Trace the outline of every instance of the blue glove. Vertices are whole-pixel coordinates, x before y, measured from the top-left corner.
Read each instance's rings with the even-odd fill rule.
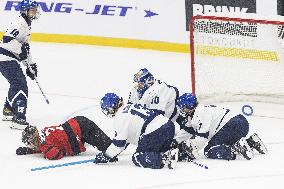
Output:
[[[106,154],[101,152],[100,154],[99,152],[99,154],[95,156],[95,161],[92,163],[100,164],[98,163],[103,163],[114,162],[118,161],[118,158],[116,157],[111,158],[106,155]]]

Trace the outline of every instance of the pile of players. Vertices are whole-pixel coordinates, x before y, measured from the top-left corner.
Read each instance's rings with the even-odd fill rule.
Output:
[[[104,114],[114,120],[114,129],[116,133],[114,138],[107,136],[96,123],[83,116],[77,116],[58,126],[45,127],[41,132],[26,121],[26,111],[28,95],[28,88],[26,78],[21,68],[20,62],[27,66],[26,73],[33,80],[37,75],[37,65],[32,61],[29,42],[32,21],[39,17],[39,4],[32,0],[24,0],[19,3],[20,15],[18,20],[7,29],[0,44],[0,71],[10,84],[10,86],[3,111],[3,120],[12,122],[12,129],[23,129],[22,140],[27,147],[20,147],[15,151],[19,155],[38,153],[43,153],[45,158],[52,160],[59,159],[66,155],[76,155],[86,150],[83,144],[87,143],[97,148],[102,152],[96,155],[94,163],[105,163],[118,161],[118,156],[130,144],[137,145],[136,150],[132,157],[133,163],[137,166],[147,168],[159,169],[166,166],[171,169],[175,167],[178,161],[190,161],[194,159],[204,157],[214,159],[234,160],[240,157],[249,160],[253,157],[255,151],[262,154],[266,153],[267,149],[256,133],[248,137],[249,123],[243,115],[234,113],[230,110],[212,105],[200,105],[196,96],[190,93],[186,93],[180,96],[177,88],[157,79],[145,68],[134,75],[134,81],[135,85],[126,103],[119,95],[112,93],[107,93],[101,100],[101,108]]]
[[[102,152],[95,156],[95,163],[106,163],[118,161],[119,154],[125,150],[129,144],[137,146],[132,158],[133,163],[137,166],[146,168],[159,169],[165,167],[172,169],[176,166],[178,161],[191,161],[198,158],[204,158],[230,160],[240,159],[238,158],[249,160],[253,158],[255,151],[264,155],[267,151],[266,147],[256,133],[248,137],[249,129],[249,124],[247,120],[243,115],[233,113],[231,110],[213,105],[205,105],[199,104],[196,96],[190,93],[186,93],[180,96],[177,88],[166,84],[166,83],[157,79],[145,68],[134,75],[134,81],[135,85],[130,93],[127,103],[119,95],[112,93],[108,93],[104,95],[100,102],[102,111],[105,115],[114,120],[113,125],[116,134],[112,139],[108,136],[93,122],[87,118],[82,116],[77,116],[58,126],[46,127],[43,131],[42,136],[39,136],[39,132],[34,126],[27,126],[23,132],[22,139],[27,146],[18,148],[17,155],[36,153],[43,153],[45,158],[50,159],[59,159],[66,155],[75,155],[85,151],[84,142],[98,148]]]

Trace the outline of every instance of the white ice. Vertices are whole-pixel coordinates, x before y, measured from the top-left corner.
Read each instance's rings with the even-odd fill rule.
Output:
[[[87,145],[87,151],[78,156],[68,157],[55,161],[45,160],[41,154],[21,156],[14,154],[17,147],[21,146],[21,131],[9,129],[10,123],[1,122],[0,127],[0,188],[26,188],[30,189],[37,188],[99,188],[103,189],[112,188],[134,189],[163,188],[217,188],[221,189],[244,188],[283,188],[284,170],[284,105],[241,102],[222,104],[237,111],[241,110],[242,105],[249,103],[254,107],[255,116],[248,117],[251,127],[251,132],[257,132],[267,146],[269,151],[267,155],[257,155],[250,161],[242,160],[228,161],[201,159],[195,161],[210,168],[206,169],[193,163],[178,163],[176,169],[170,170],[166,168],[159,170],[144,169],[135,166],[131,160],[131,156],[136,147],[132,146],[120,155],[118,163],[103,165],[97,165],[90,163],[32,172],[31,168],[91,159],[99,152]],[[38,80],[50,101],[50,105],[46,104],[34,81],[28,79],[29,91],[29,99],[27,113],[28,120],[31,124],[41,127],[60,124],[71,116],[81,114],[81,112],[89,111],[99,125],[107,132],[111,134],[112,126],[101,114],[99,110],[99,99],[107,92],[115,92],[127,99],[128,92],[132,86],[133,75],[141,68],[146,67],[157,77],[165,81],[169,84],[178,87],[181,93],[190,91],[190,71],[189,54],[183,54],[132,49],[63,44],[32,43],[33,60],[38,64],[39,75]],[[3,105],[9,85],[4,77],[0,77],[0,98]]]

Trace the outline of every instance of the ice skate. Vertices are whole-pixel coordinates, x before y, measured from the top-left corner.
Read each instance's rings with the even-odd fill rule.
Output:
[[[21,118],[17,118],[15,115],[12,119],[12,124],[10,128],[13,129],[20,130],[24,130],[29,124],[26,120]]]
[[[268,151],[266,147],[262,141],[256,133],[254,133],[254,134],[250,136],[247,140],[248,145],[253,149],[257,150],[260,154],[266,154]]]
[[[254,155],[251,148],[248,144],[245,138],[242,138],[232,146],[232,150],[236,153],[243,156],[244,158],[248,160],[252,159]]]
[[[169,150],[163,154],[163,161],[164,165],[167,165],[169,169],[174,169],[176,167],[178,159],[178,154],[179,150],[178,148],[174,148],[174,149]]]
[[[14,115],[14,114],[11,109],[5,107],[3,110],[3,114],[2,121],[12,121],[12,119]]]

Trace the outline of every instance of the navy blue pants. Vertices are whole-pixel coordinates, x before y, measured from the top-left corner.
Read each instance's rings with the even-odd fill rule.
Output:
[[[173,140],[175,132],[175,128],[174,124],[170,121],[168,122],[158,129],[148,134],[144,135],[142,135],[138,143],[138,146],[135,153],[133,154],[132,159],[133,163],[137,166],[146,168],[159,169],[163,167],[162,161],[162,157],[161,153],[166,151],[170,149],[170,146]]]
[[[227,122],[211,139],[208,143],[204,150],[205,156],[212,159],[221,159],[232,160],[236,158],[234,153],[233,155],[230,147],[234,144],[243,137],[244,137],[248,134],[249,128],[249,124],[247,120],[244,116],[240,114],[234,117]]]
[[[5,107],[11,109],[16,116],[22,119],[25,119],[26,110],[27,104],[28,92],[28,88],[26,78],[20,66],[16,60],[11,60],[13,61],[0,61],[0,70],[1,74],[5,77],[10,84],[10,86],[6,100]]]

